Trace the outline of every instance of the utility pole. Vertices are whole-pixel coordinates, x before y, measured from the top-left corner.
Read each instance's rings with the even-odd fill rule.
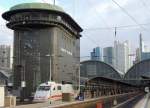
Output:
[[[80,94],[80,63],[78,66],[78,72],[79,76],[78,74],[79,80],[78,78],[79,83],[78,81],[79,91]]]
[[[51,67],[52,63],[51,59],[53,58],[50,58],[54,55],[52,55],[48,54],[44,56],[49,57],[49,80],[51,83],[52,79],[52,65]]]
[[[50,55],[50,59],[49,63],[50,61],[49,65],[50,64],[49,68],[50,66],[49,72],[50,70],[50,75],[49,77],[50,83],[52,78],[50,77],[52,77],[51,73],[52,75],[51,70],[52,70],[51,65],[51,57]]]
[[[55,5],[55,0],[54,0],[54,4],[52,5]]]

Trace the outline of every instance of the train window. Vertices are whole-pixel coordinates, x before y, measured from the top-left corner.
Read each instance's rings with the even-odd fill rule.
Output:
[[[50,90],[50,86],[40,86],[38,89],[38,91],[46,91]]]
[[[58,86],[57,89],[60,90],[61,90],[61,86]]]

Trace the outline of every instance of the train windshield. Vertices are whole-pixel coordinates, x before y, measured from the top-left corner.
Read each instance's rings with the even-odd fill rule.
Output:
[[[38,89],[38,91],[49,91],[50,90],[50,86],[40,86]]]

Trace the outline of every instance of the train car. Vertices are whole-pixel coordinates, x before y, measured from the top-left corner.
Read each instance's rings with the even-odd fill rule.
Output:
[[[54,82],[48,82],[40,84],[36,91],[34,96],[34,100],[35,102],[39,102],[46,101],[50,99],[52,101],[61,100],[62,98],[62,93],[69,93],[74,96],[75,96],[75,94],[72,84],[61,84]]]

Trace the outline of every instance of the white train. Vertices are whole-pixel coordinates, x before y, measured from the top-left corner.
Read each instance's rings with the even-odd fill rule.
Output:
[[[73,96],[75,97],[75,92],[73,88],[72,84],[61,84],[53,82],[48,82],[40,84],[36,91],[35,95],[34,96],[34,101],[38,102],[39,101],[46,101],[50,99],[52,101],[58,100],[62,99],[62,93],[69,93]]]

